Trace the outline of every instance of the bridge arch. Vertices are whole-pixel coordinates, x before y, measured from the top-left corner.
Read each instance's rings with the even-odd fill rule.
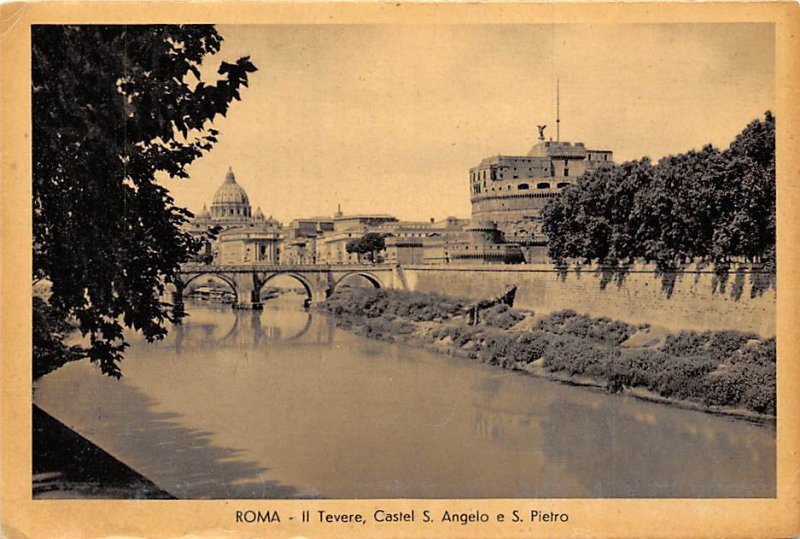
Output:
[[[331,289],[331,294],[346,280],[354,276],[359,276],[364,278],[373,285],[373,287],[377,289],[384,288],[383,284],[379,278],[373,274],[367,271],[356,270],[347,273],[342,276],[336,281]]]
[[[208,276],[217,278],[227,284],[234,294],[236,304],[239,304],[239,291],[234,280],[224,273],[212,272],[197,272],[199,273],[192,274],[187,278],[183,279],[180,288],[181,296],[190,283],[203,276]]]
[[[257,291],[256,291],[259,298],[262,290],[270,280],[280,276],[287,276],[293,278],[302,284],[306,292],[309,304],[311,303],[316,299],[314,296],[314,288],[307,278],[298,273],[287,271],[280,271],[268,275],[260,285]]]

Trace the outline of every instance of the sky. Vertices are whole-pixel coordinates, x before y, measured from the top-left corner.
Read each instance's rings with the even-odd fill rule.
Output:
[[[723,148],[749,123],[775,107],[774,28],[772,24],[719,24],[577,25],[262,25],[216,27],[224,39],[221,51],[204,64],[203,72],[212,76],[219,64],[248,54],[258,69],[226,118],[218,117],[213,126],[222,132],[216,147],[189,167],[190,180],[164,179],[179,205],[196,212],[208,204],[231,166],[254,206],[286,223],[295,218],[332,215],[339,203],[344,213],[389,213],[402,219],[423,220],[470,216],[468,169],[490,155],[525,155],[538,138],[536,124],[547,124],[546,136],[555,138],[556,80],[560,81],[561,140],[586,143],[589,148],[613,150],[616,163],[649,155],[654,160],[710,143]]]

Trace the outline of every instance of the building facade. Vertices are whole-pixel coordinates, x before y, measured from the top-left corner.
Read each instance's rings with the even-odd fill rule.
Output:
[[[221,265],[250,264],[279,264],[281,259],[281,245],[283,241],[283,234],[281,229],[266,223],[262,225],[253,224],[229,228],[219,234],[217,241],[217,248],[214,261]]]
[[[321,236],[334,232],[334,222],[332,218],[326,217],[294,219],[288,228],[281,259],[281,263],[289,265],[313,265],[318,263],[317,256],[317,241]]]
[[[317,264],[358,264],[364,262],[358,253],[347,253],[347,244],[351,241],[359,239],[366,233],[378,231],[382,225],[399,221],[394,216],[382,214],[366,214],[344,215],[341,211],[339,207],[333,217],[333,231],[325,233],[316,239],[315,244]]]

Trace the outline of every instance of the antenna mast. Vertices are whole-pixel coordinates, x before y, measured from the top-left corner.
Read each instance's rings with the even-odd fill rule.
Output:
[[[557,142],[560,142],[560,82],[557,78],[557,117],[556,121],[557,127]]]

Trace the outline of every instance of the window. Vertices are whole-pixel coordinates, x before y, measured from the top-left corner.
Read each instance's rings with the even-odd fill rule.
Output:
[[[608,154],[604,154],[603,156],[603,160],[606,161],[608,160]]]
[[[567,182],[559,182],[557,185],[558,188],[563,188],[571,184]]]
[[[593,155],[589,153],[588,155],[587,153],[587,160],[591,161],[592,156]]]
[[[542,182],[537,184],[537,189],[549,189],[550,187],[550,183],[546,182]]]
[[[529,189],[529,185],[526,183],[520,183],[522,184],[518,184],[517,189],[520,190],[527,190]]]
[[[570,169],[566,168],[564,170],[564,176],[567,177],[569,176],[569,170]]]

